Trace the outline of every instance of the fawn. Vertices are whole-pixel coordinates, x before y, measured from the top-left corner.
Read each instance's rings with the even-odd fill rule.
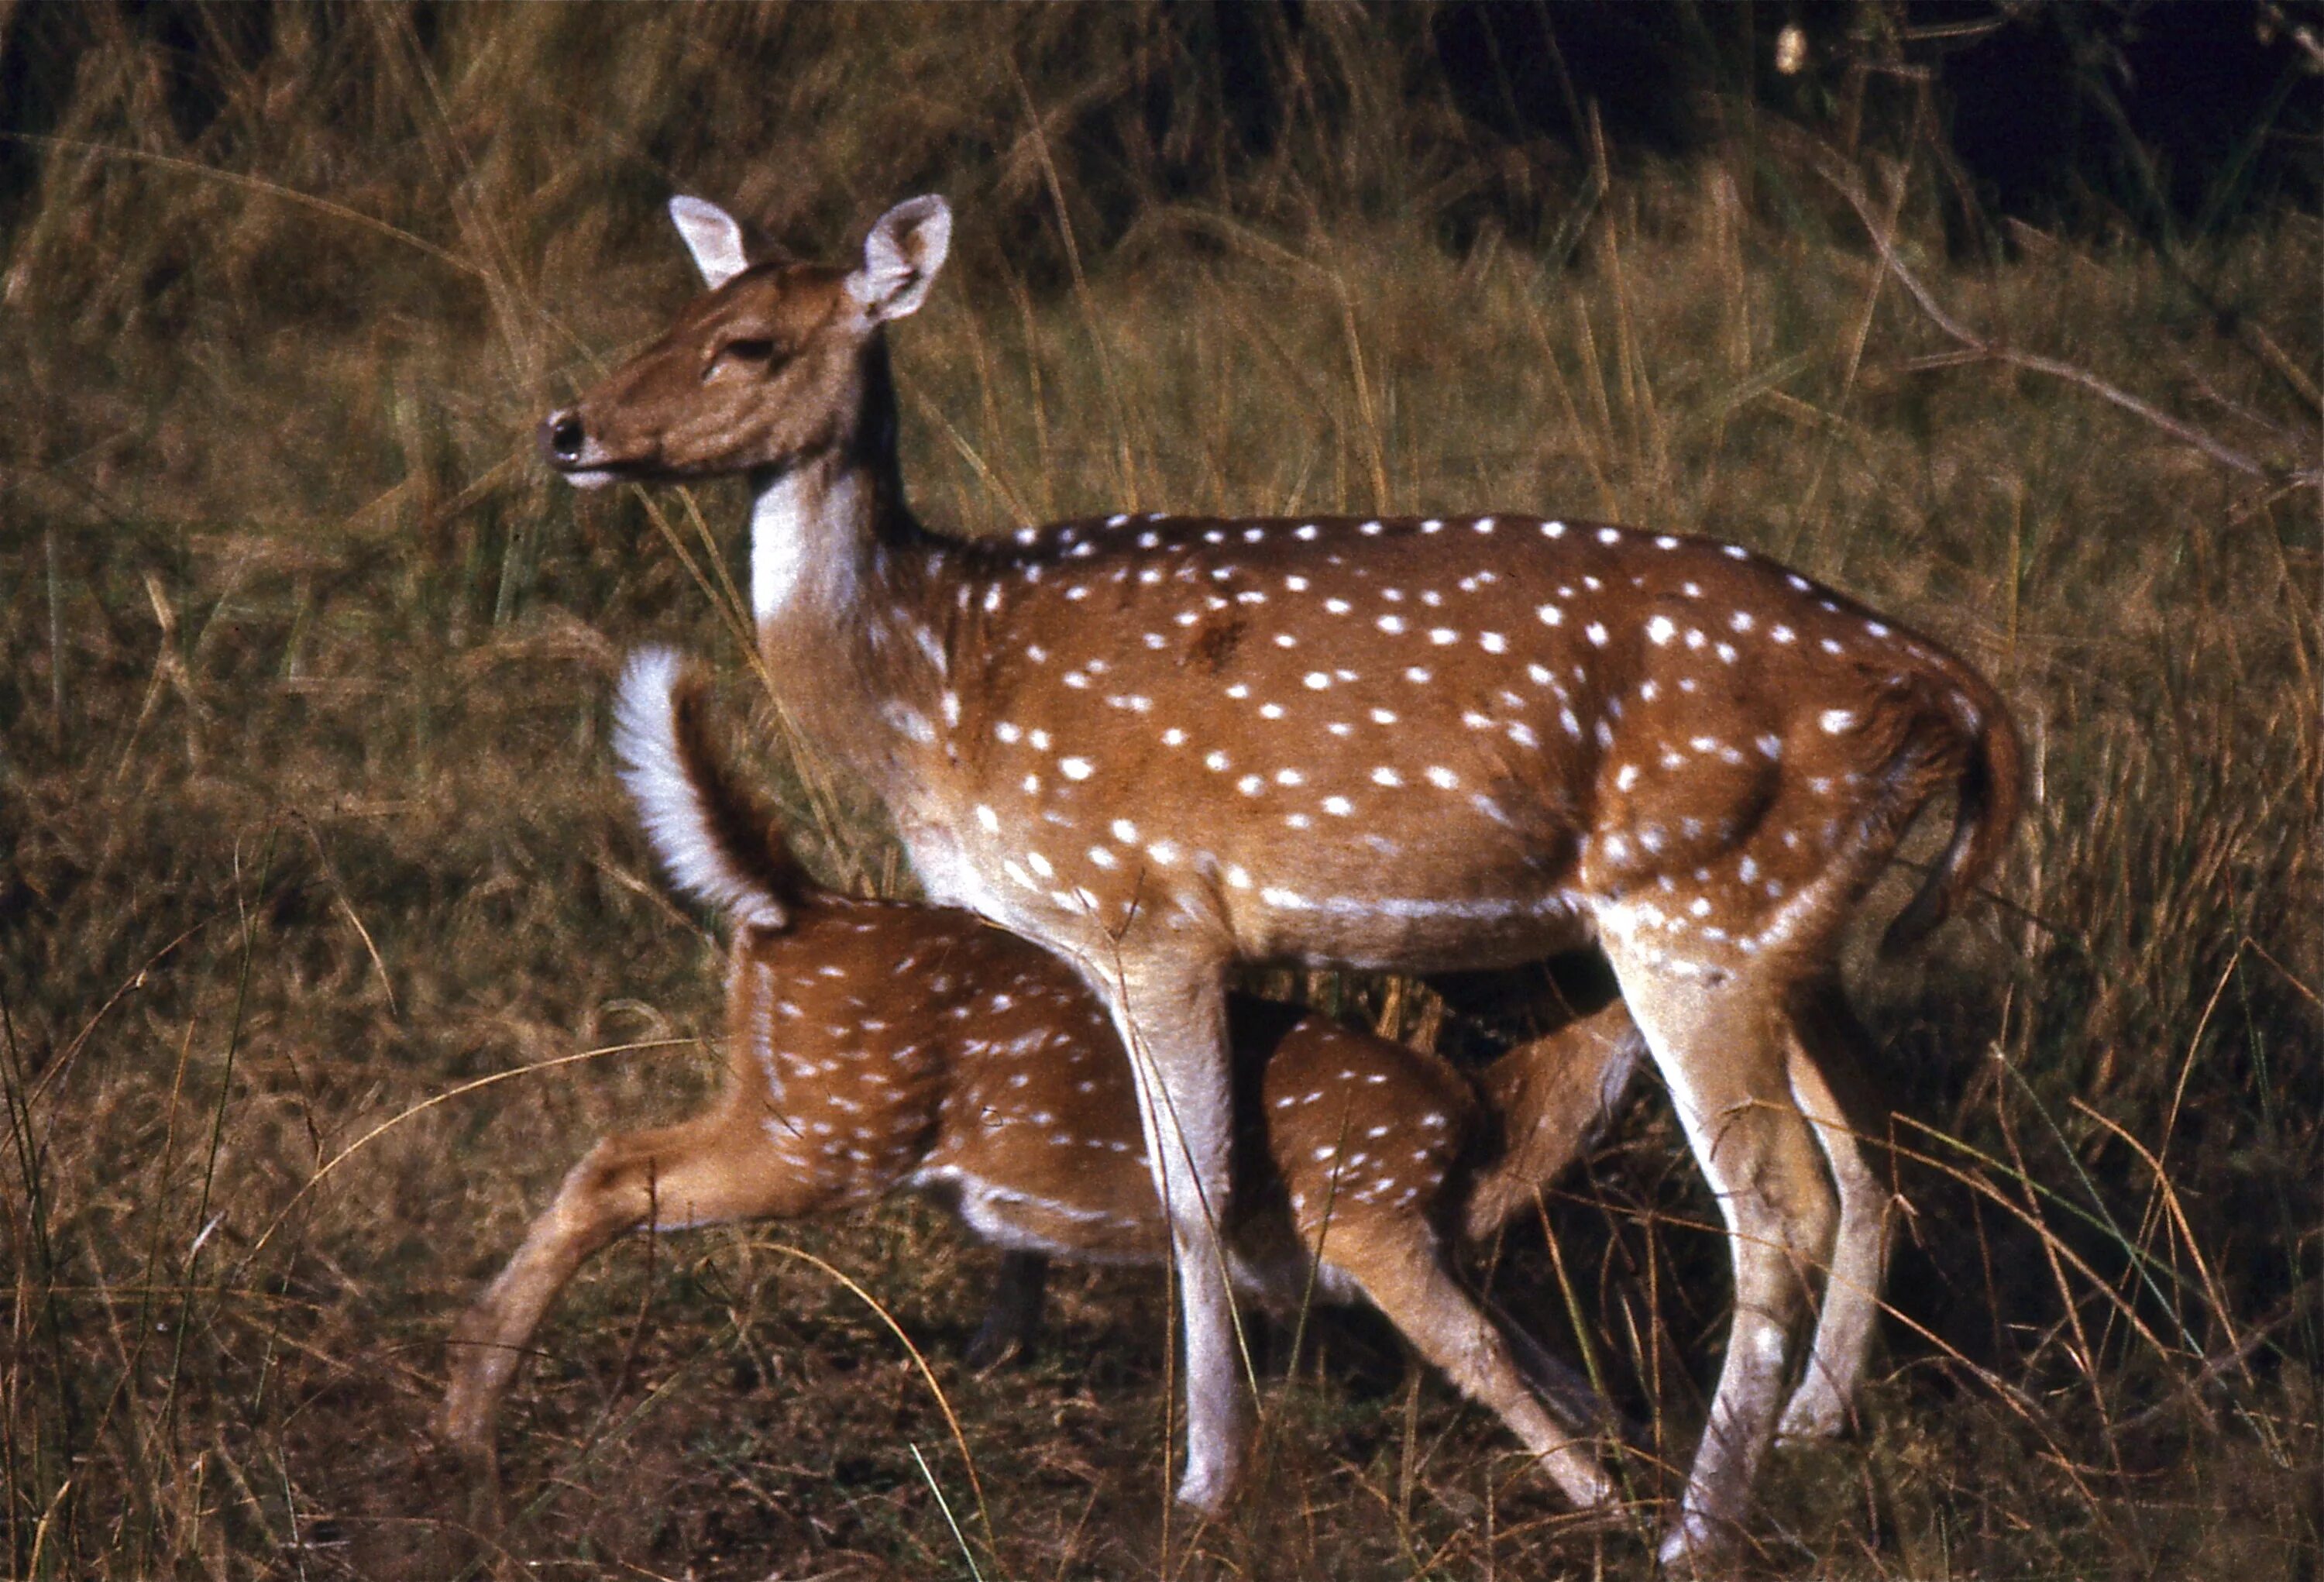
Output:
[[[1250,1403],[1234,1369],[1231,1298],[1216,1235],[1231,1206],[1225,976],[1238,960],[1425,971],[1513,966],[1595,942],[1604,952],[1725,1217],[1736,1291],[1728,1348],[1665,1560],[1710,1555],[1730,1538],[1771,1441],[1839,1430],[1881,1276],[1885,1203],[1832,1087],[1865,1051],[1838,983],[1840,933],[1927,801],[1952,793],[1950,838],[1886,939],[1898,948],[1941,922],[2003,852],[2018,803],[2019,749],[2001,698],[1964,662],[1842,596],[1734,543],[1523,513],[1268,519],[1113,514],[973,542],[930,531],[906,504],[885,327],[921,307],[950,248],[951,210],[927,196],[890,209],[847,267],[751,258],[739,224],[711,203],[679,197],[670,211],[708,287],[659,340],[541,425],[549,465],[581,486],[745,474],[752,484],[751,578],[760,649],[791,719],[882,800],[929,895],[980,912],[1063,955],[1102,1000],[1128,1053],[1184,1300],[1188,1431],[1181,1499],[1215,1509],[1239,1476]],[[1821,1285],[1823,1313],[1796,1391],[1794,1337]]]
[[[959,909],[851,899],[816,887],[796,864],[775,828],[710,751],[702,721],[703,682],[664,651],[647,651],[624,673],[615,744],[652,843],[678,886],[717,908],[731,929],[725,1090],[715,1107],[687,1123],[605,1137],[575,1168],[498,1278],[457,1326],[442,1424],[448,1439],[490,1462],[497,1405],[547,1309],[583,1263],[619,1235],[837,1210],[908,1186],[944,1193],[974,1235],[1006,1250],[999,1295],[972,1355],[1000,1354],[1035,1322],[1046,1258],[1157,1263],[1168,1255],[1167,1225],[1153,1192],[1130,1066],[1102,1003],[1059,958]],[[1462,1389],[1496,1412],[1577,1505],[1601,1506],[1614,1493],[1587,1443],[1607,1414],[1588,1386],[1498,1326],[1445,1267],[1445,1238],[1488,1238],[1570,1162],[1642,1049],[1619,1004],[1502,1057],[1472,1084],[1443,1061],[1293,1007],[1239,998],[1232,1016],[1244,1094],[1236,1209],[1226,1243],[1236,1284],[1277,1312],[1296,1310],[1310,1290],[1326,1301],[1370,1300]]]

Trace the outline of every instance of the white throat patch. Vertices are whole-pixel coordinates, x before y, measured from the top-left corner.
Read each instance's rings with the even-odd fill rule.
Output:
[[[755,616],[761,624],[779,615],[793,601],[814,569],[817,557],[831,557],[835,564],[846,553],[852,518],[861,511],[861,490],[854,477],[844,473],[827,481],[819,469],[803,467],[780,477],[756,495],[752,512],[751,558],[752,599]]]

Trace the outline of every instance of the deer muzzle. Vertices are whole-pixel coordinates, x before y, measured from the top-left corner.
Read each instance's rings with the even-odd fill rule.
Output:
[[[578,407],[552,412],[540,424],[537,436],[540,451],[549,466],[572,485],[585,488],[603,487],[621,476],[619,464],[590,432]]]

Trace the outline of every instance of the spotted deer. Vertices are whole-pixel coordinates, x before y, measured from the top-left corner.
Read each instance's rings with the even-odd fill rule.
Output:
[[[852,267],[750,258],[740,226],[713,204],[679,197],[670,210],[708,286],[659,340],[541,426],[547,460],[576,485],[746,475],[752,482],[751,582],[761,652],[792,721],[882,800],[930,896],[976,911],[1061,953],[1103,999],[1129,1051],[1184,1299],[1188,1448],[1179,1497],[1215,1511],[1240,1472],[1250,1402],[1236,1375],[1228,1268],[1215,1236],[1231,1194],[1224,976],[1237,960],[1425,972],[1525,962],[1594,940],[1605,952],[1725,1218],[1736,1287],[1730,1339],[1665,1559],[1705,1555],[1730,1537],[1775,1430],[1826,1432],[1844,1419],[1846,1331],[1868,1325],[1882,1253],[1881,1199],[1828,1079],[1861,1052],[1838,993],[1837,945],[1852,910],[1929,799],[1950,791],[1958,805],[1950,841],[1886,937],[1902,947],[1942,921],[2001,854],[2017,805],[2018,749],[1997,695],[1960,660],[1740,544],[1529,514],[1253,519],[1117,513],[972,542],[923,526],[905,500],[885,326],[921,307],[949,248],[950,210],[924,196],[883,215]],[[1821,1288],[1828,1332],[1785,1411],[1796,1330]]]
[[[491,1463],[497,1408],[546,1310],[583,1263],[619,1235],[845,1209],[908,1186],[947,1195],[972,1232],[1005,1250],[1000,1290],[971,1360],[1002,1354],[1036,1322],[1047,1259],[1156,1263],[1168,1256],[1167,1226],[1154,1192],[1130,1068],[1102,1003],[1060,958],[958,909],[849,899],[807,879],[772,823],[708,749],[700,675],[650,650],[624,674],[614,742],[654,847],[678,885],[721,912],[731,932],[724,1096],[693,1121],[604,1138],[574,1170],[502,1273],[457,1327],[442,1425],[449,1440]],[[1489,1318],[1445,1265],[1447,1235],[1473,1243],[1496,1233],[1577,1154],[1600,1107],[1591,1083],[1637,1060],[1637,1037],[1618,1004],[1505,1056],[1471,1083],[1442,1061],[1296,1008],[1238,998],[1231,1015],[1243,1087],[1228,1265],[1238,1288],[1286,1315],[1309,1300],[1370,1301],[1464,1392],[1494,1411],[1577,1505],[1605,1505],[1614,1493],[1589,1444],[1609,1416],[1588,1384]]]

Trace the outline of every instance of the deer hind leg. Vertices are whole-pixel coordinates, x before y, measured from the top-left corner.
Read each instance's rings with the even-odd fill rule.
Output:
[[[1612,1503],[1616,1491],[1591,1448],[1596,1424],[1582,1420],[1562,1420],[1527,1387],[1507,1338],[1444,1266],[1434,1237],[1415,1221],[1388,1231],[1353,1219],[1329,1226],[1323,1254],[1350,1276],[1424,1356],[1468,1396],[1494,1411],[1536,1457],[1566,1496],[1580,1509],[1598,1509]]]
[[[1734,1311],[1726,1358],[1692,1466],[1679,1522],[1661,1547],[1665,1565],[1691,1564],[1722,1550],[1744,1513],[1757,1466],[1772,1439],[1787,1378],[1793,1336],[1808,1307],[1810,1274],[1827,1262],[1837,1218],[1834,1194],[1814,1131],[1794,1104],[1788,1079],[1789,1023],[1780,996],[1734,971],[1692,967],[1621,941],[1609,947],[1627,1001],[1660,1071],[1725,1222],[1734,1273]]]
[[[1003,1253],[987,1313],[965,1349],[964,1361],[976,1372],[988,1372],[1009,1360],[1030,1355],[1040,1328],[1049,1259],[1041,1253],[1011,1249]]]
[[[1221,1512],[1240,1477],[1247,1452],[1252,1412],[1221,1234],[1227,1208],[1232,1123],[1222,966],[1204,963],[1195,972],[1174,963],[1095,969],[1089,974],[1111,1010],[1131,1062],[1148,1157],[1169,1226],[1184,1327],[1187,1456],[1177,1494],[1179,1502],[1208,1515]]]
[[[494,1420],[529,1342],[547,1311],[583,1263],[616,1237],[652,1219],[654,1230],[667,1231],[759,1217],[770,1211],[779,1189],[775,1180],[749,1163],[766,1145],[754,1126],[738,1134],[733,1116],[720,1112],[673,1127],[617,1134],[602,1140],[568,1174],[552,1205],[534,1220],[524,1241],[478,1300],[460,1319],[450,1340],[451,1376],[438,1422],[446,1441],[492,1466]]]
[[[1839,1217],[1812,1348],[1778,1425],[1779,1440],[1803,1440],[1837,1437],[1849,1426],[1879,1308],[1886,1249],[1887,1195],[1865,1160],[1856,1128],[1833,1086],[1858,1076],[1869,1040],[1835,985],[1821,989],[1805,1008],[1787,1066],[1790,1090],[1821,1145],[1838,1196]]]

